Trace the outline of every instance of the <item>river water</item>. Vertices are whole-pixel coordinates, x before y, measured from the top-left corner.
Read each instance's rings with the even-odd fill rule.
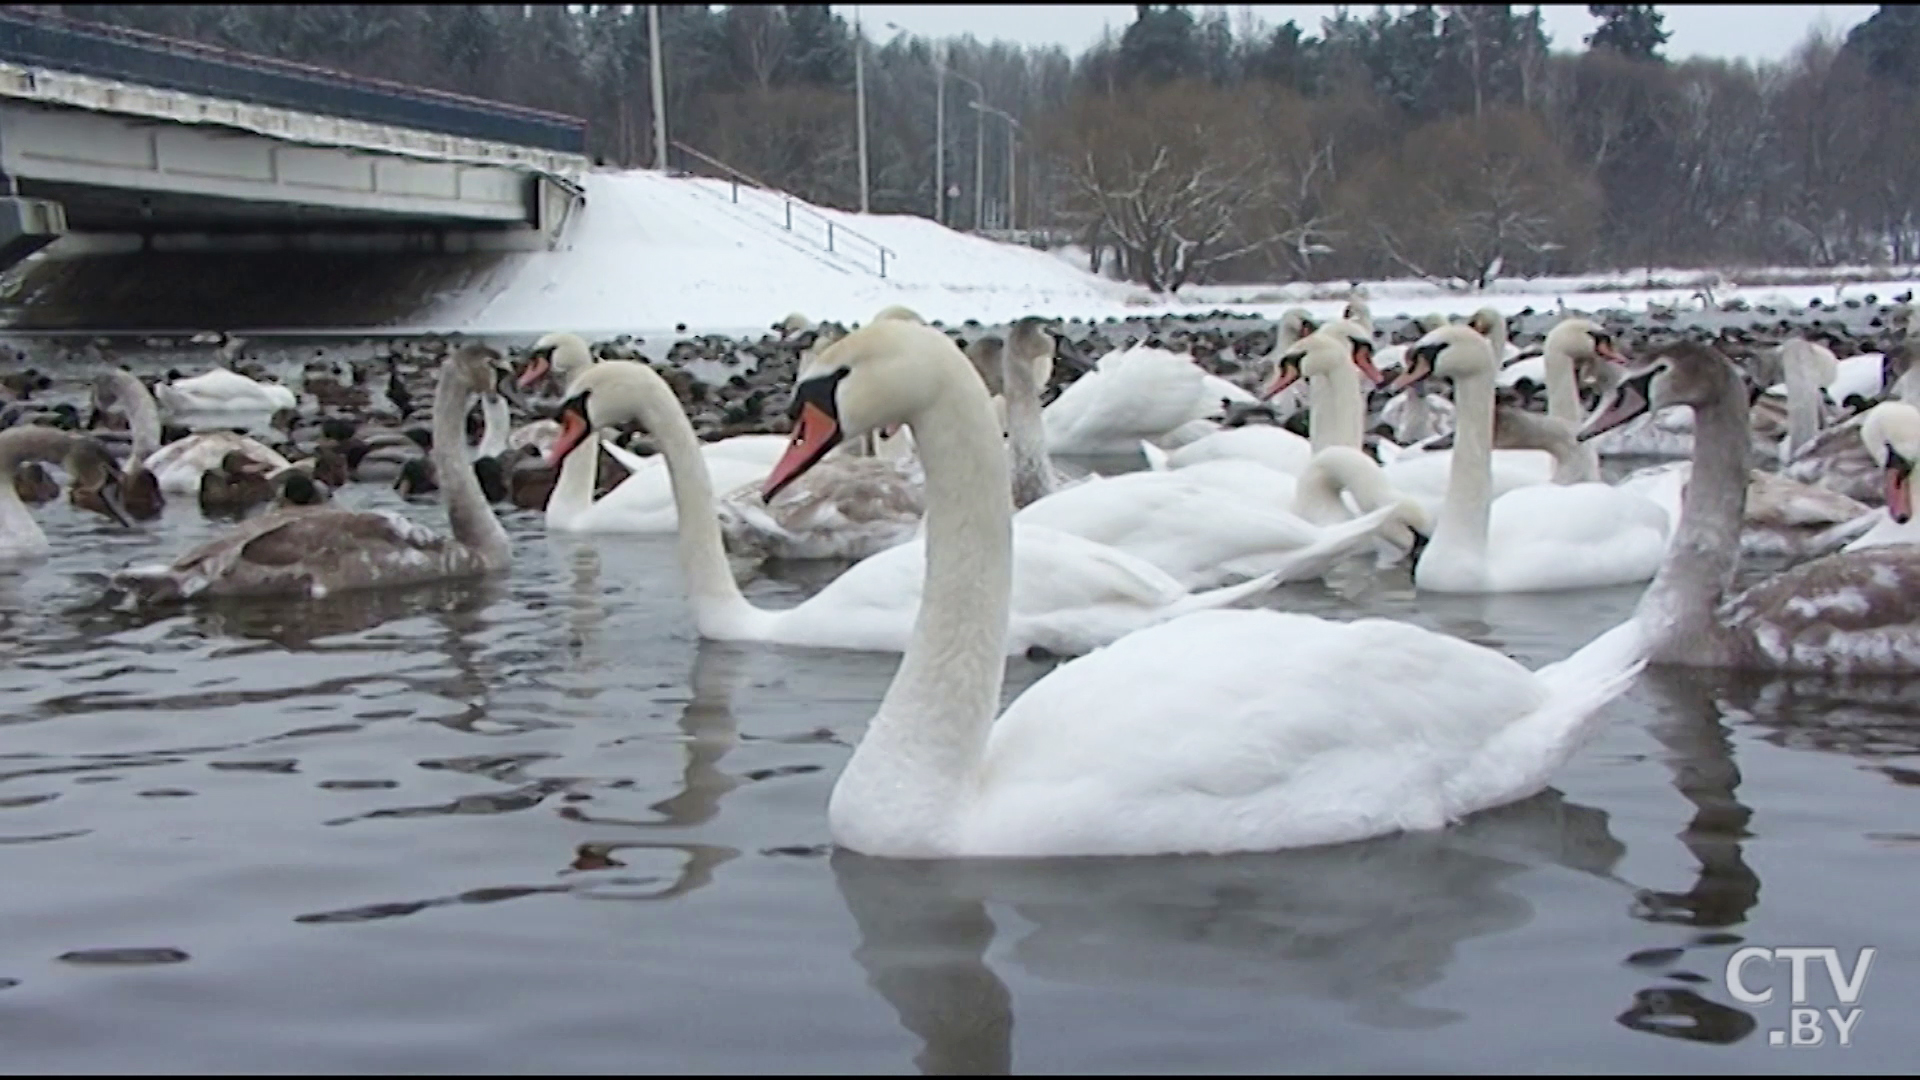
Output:
[[[894,672],[896,657],[703,643],[694,638],[669,538],[548,537],[537,513],[505,511],[516,561],[500,581],[307,601],[217,605],[140,617],[104,605],[100,574],[129,562],[167,558],[220,528],[179,498],[158,522],[127,531],[59,501],[37,510],[57,553],[0,581],[0,1071],[683,1072],[1857,1071],[1911,1069],[1920,1040],[1909,1019],[1920,993],[1920,683],[1839,684],[1652,672],[1607,709],[1610,725],[1537,797],[1439,833],[1249,857],[905,865],[832,852],[824,812],[830,787]],[[1335,617],[1394,616],[1508,651],[1532,667],[1559,659],[1631,611],[1635,588],[1543,597],[1415,598],[1406,570],[1354,566],[1327,584],[1287,586],[1265,603]],[[1765,1006],[1733,997],[1724,970],[1741,947],[1834,946],[1849,969],[1860,946],[1877,949],[1847,1048],[1773,1046],[1768,1033],[1791,1026],[1788,964],[1748,963],[1746,986],[1775,989]],[[748,596],[770,607],[798,602],[829,574],[754,581]],[[345,488],[346,505],[402,507],[380,484]],[[1815,1008],[1837,1004],[1817,960],[1808,990]],[[1009,699],[1048,669],[1013,660]],[[405,511],[444,528],[430,502]]]

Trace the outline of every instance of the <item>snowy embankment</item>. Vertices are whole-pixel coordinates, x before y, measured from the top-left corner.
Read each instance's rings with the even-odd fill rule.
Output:
[[[479,287],[447,300],[420,321],[476,333],[528,333],[560,328],[594,336],[663,329],[682,324],[695,331],[763,330],[796,310],[814,320],[862,321],[889,304],[905,304],[929,319],[1003,321],[1033,312],[1084,315],[1124,314],[1130,288],[1086,273],[1039,250],[969,236],[913,216],[851,214],[797,203],[790,231],[782,198],[743,187],[737,204],[726,182],[632,171],[592,173],[585,178],[586,203],[556,251],[508,256]],[[882,279],[873,242],[890,249]],[[835,223],[834,252],[824,246],[827,221]]]
[[[1030,313],[1079,319],[1223,311],[1271,317],[1296,304],[1323,318],[1339,313],[1352,282],[1188,287],[1171,297],[1089,274],[1084,255],[1069,249],[1052,254],[956,232],[917,216],[851,214],[795,201],[791,217],[783,197],[753,189],[717,181],[640,171],[596,171],[584,179],[587,200],[556,251],[509,255],[474,286],[440,300],[417,326],[489,334],[533,334],[561,328],[593,336],[666,331],[682,325],[692,332],[758,333],[794,311],[815,319],[861,322],[886,305],[905,304],[931,320],[1000,323]],[[1659,271],[1497,281],[1484,291],[1453,289],[1423,280],[1388,280],[1361,285],[1377,318],[1422,314],[1463,315],[1490,305],[1510,315],[1522,310],[1686,308],[1738,299],[1750,305],[1793,308],[1874,294],[1883,299],[1909,288],[1908,268],[1734,273]],[[889,248],[883,279],[875,243]],[[826,249],[827,222],[834,224],[833,251]]]

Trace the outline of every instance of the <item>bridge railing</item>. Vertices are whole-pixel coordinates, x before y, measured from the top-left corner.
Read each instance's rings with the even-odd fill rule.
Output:
[[[718,178],[729,182],[733,203],[739,204],[742,184],[782,202],[782,220],[775,223],[796,234],[814,233],[816,241],[830,253],[843,255],[874,267],[879,277],[886,278],[888,261],[898,257],[891,249],[819,212],[810,204],[677,140],[668,139],[668,144],[694,163],[686,171],[716,173]]]
[[[587,130],[585,120],[540,110],[339,72],[300,63],[240,53],[127,28],[113,27],[17,8],[0,8],[0,61],[338,117],[584,155]]]

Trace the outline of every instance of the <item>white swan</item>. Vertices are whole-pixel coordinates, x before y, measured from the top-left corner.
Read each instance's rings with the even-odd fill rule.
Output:
[[[715,463],[698,455],[692,428],[670,388],[646,365],[607,361],[578,378],[560,416],[565,432],[553,452],[563,459],[592,442],[589,432],[637,418],[662,446],[679,512],[679,553],[698,632],[706,638],[873,651],[904,649],[920,607],[921,576],[926,554],[925,535],[858,562],[801,605],[782,611],[761,610],[745,601],[727,565],[708,469]],[[1095,649],[1134,629],[1192,611],[1221,606],[1271,587],[1271,578],[1193,595],[1167,574],[1142,561],[1080,537],[1037,527],[1020,529],[1014,626],[1001,643],[1012,654],[1036,647],[1063,654]],[[980,423],[995,432],[992,447],[998,465],[988,476],[1004,486],[998,497],[1010,503],[1009,473],[985,389],[958,348],[937,329],[904,320],[875,320],[820,355],[834,355],[849,340],[855,352],[889,342],[924,349],[934,340],[966,374],[977,393]],[[839,432],[820,428],[817,401],[796,396],[793,446],[783,463],[802,451],[810,467],[840,441]],[[766,488],[768,498],[776,497],[792,477],[775,472]]]
[[[531,388],[550,375],[562,390],[562,397],[567,396],[572,381],[597,362],[585,341],[576,334],[560,331],[546,334],[531,349],[515,383],[522,391]],[[702,452],[710,458],[725,457],[759,464],[763,472],[779,459],[785,448],[786,437],[772,434],[735,436],[702,444]],[[527,444],[546,444],[543,453],[550,452],[552,439],[558,434],[550,419],[525,424],[508,439],[516,450]],[[644,469],[659,468],[659,460],[628,455]],[[634,467],[632,463],[616,456],[628,468]]]
[[[299,506],[271,511],[185,553],[171,564],[132,565],[113,574],[113,583],[143,603],[170,603],[202,596],[322,596],[349,590],[398,587],[499,572],[510,563],[510,542],[490,508],[465,454],[465,419],[474,397],[494,394],[505,361],[491,348],[469,343],[443,361],[433,405],[433,456],[449,518],[451,536],[436,533],[399,514]]]
[[[1837,675],[1920,675],[1920,546],[1885,544],[1803,562],[1736,595],[1727,595],[1737,569],[1750,446],[1747,393],[1743,378],[1730,361],[1708,346],[1683,340],[1665,347],[1641,370],[1627,374],[1583,432],[1583,436],[1603,431],[1650,411],[1682,404],[1692,406],[1695,434],[1692,470],[1673,554],[1640,601],[1633,621],[1643,626],[1652,663]]]
[[[1593,729],[1593,717],[1640,668],[1638,628],[1628,624],[1538,674],[1491,650],[1413,626],[1376,619],[1345,623],[1268,611],[1204,612],[1138,631],[1089,656],[1064,664],[1023,693],[997,720],[1019,571],[1005,460],[985,390],[943,336],[873,334],[874,325],[845,339],[796,373],[804,428],[768,485],[772,491],[802,472],[827,441],[887,424],[910,426],[928,471],[924,600],[897,675],[833,789],[827,814],[834,842],[859,853],[904,858],[1222,853],[1344,842],[1401,830],[1438,828],[1469,813],[1534,794]]]
[[[552,531],[577,533],[656,534],[675,532],[678,522],[671,482],[661,454],[643,458],[610,442],[603,444],[608,454],[629,470],[629,476],[601,498],[595,499],[600,441],[597,432],[587,435],[588,452],[566,455],[544,510],[546,527]],[[784,450],[785,439],[779,436],[744,436],[699,445],[709,462],[715,483],[728,491],[759,482]],[[530,352],[516,382],[521,389],[533,387],[550,374],[571,396],[574,383],[598,365],[583,339],[567,331],[545,334]],[[560,436],[557,428],[547,439],[549,457]]]
[[[175,415],[211,412],[247,411],[273,412],[296,407],[296,394],[286,387],[257,381],[222,367],[216,367],[202,374],[157,385],[153,393],[158,402]]]
[[[1484,593],[1576,589],[1645,581],[1660,567],[1671,525],[1664,511],[1641,497],[1600,484],[1536,484],[1493,497],[1491,469],[1496,365],[1488,340],[1465,326],[1446,326],[1425,336],[1407,353],[1407,366],[1396,387],[1436,374],[1452,380],[1458,420],[1447,493],[1431,540],[1415,566],[1415,587],[1431,591]]]
[[[1336,320],[1303,340],[1284,361],[1272,389],[1287,384],[1288,359],[1298,359],[1292,370],[1305,376],[1311,385],[1310,447],[1317,453],[1335,445],[1361,451],[1365,400],[1358,378],[1361,373],[1378,382],[1381,374],[1370,363],[1371,346],[1362,327]],[[1450,485],[1452,452],[1405,449],[1380,466],[1385,481],[1393,489],[1419,502],[1428,517],[1437,517]],[[1497,450],[1490,457],[1492,494],[1495,498],[1515,488],[1549,482],[1555,465],[1550,455],[1534,450]]]
[[[1850,551],[1891,544],[1908,544],[1920,542],[1920,525],[1913,521],[1912,487],[1914,471],[1920,464],[1920,409],[1901,401],[1888,401],[1876,406],[1868,412],[1861,428],[1861,438],[1876,463],[1885,471],[1886,506],[1872,515],[1874,523],[1869,530],[1844,549]]]
[[[1184,431],[1178,442],[1190,441],[1196,424],[1222,412],[1222,397],[1251,403],[1254,396],[1202,370],[1190,356],[1143,345],[1111,352],[1097,361],[1095,368],[1072,382],[1042,413],[1049,451],[1065,455],[1131,454],[1141,440],[1164,442],[1176,431]]]

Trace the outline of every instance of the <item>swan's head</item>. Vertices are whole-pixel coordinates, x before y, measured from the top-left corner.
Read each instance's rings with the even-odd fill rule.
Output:
[[[1464,377],[1480,376],[1491,379],[1499,368],[1489,339],[1469,325],[1449,324],[1427,334],[1406,350],[1401,374],[1392,382],[1390,389],[1397,393],[1434,375],[1455,380]]]
[[[877,320],[803,360],[796,374],[796,383],[788,414],[793,424],[789,447],[769,475],[762,493],[769,500],[815,465],[841,441],[895,425],[906,424],[933,407],[944,395],[973,384],[988,424],[992,423],[983,386],[970,376],[971,363],[943,332],[923,324],[896,320]]]
[[[1373,344],[1371,336],[1362,325],[1342,319],[1330,322],[1298,342],[1278,359],[1273,379],[1261,394],[1261,400],[1268,400],[1301,379],[1335,374],[1342,365],[1354,366],[1375,385],[1385,381],[1372,362]]]
[[[557,375],[563,386],[582,370],[594,363],[589,347],[579,336],[568,332],[551,332],[539,339],[530,351],[515,381],[516,388],[524,391],[533,387],[550,375]]]
[[[1007,338],[1005,359],[1017,362],[1024,360],[1033,368],[1035,386],[1044,389],[1050,382],[1057,342],[1045,318],[1037,316],[1029,316],[1016,321],[1010,329]]]
[[[1599,359],[1623,365],[1628,361],[1617,349],[1612,335],[1586,318],[1567,318],[1557,324],[1545,339],[1544,349],[1579,360]]]
[[[1887,487],[1886,501],[1889,516],[1903,525],[1912,519],[1912,477],[1916,464],[1920,464],[1920,409],[1900,401],[1890,401],[1878,405],[1868,413],[1861,427],[1861,437],[1877,466],[1885,470]]]
[[[1279,343],[1283,349],[1292,345],[1319,329],[1319,324],[1304,308],[1294,307],[1283,313],[1279,326]]]
[[[1721,352],[1704,343],[1682,340],[1663,346],[1651,362],[1622,374],[1577,436],[1586,441],[1650,412],[1657,412],[1674,405],[1705,406],[1729,400],[1742,401],[1743,380],[1737,368]]]
[[[1506,317],[1494,307],[1483,307],[1470,316],[1465,325],[1491,341],[1502,344],[1508,341]]]
[[[773,327],[784,335],[791,336],[810,329],[813,324],[803,313],[793,312]]]
[[[1370,308],[1363,297],[1355,296],[1349,300],[1342,313],[1342,319],[1372,331],[1373,319]]]

